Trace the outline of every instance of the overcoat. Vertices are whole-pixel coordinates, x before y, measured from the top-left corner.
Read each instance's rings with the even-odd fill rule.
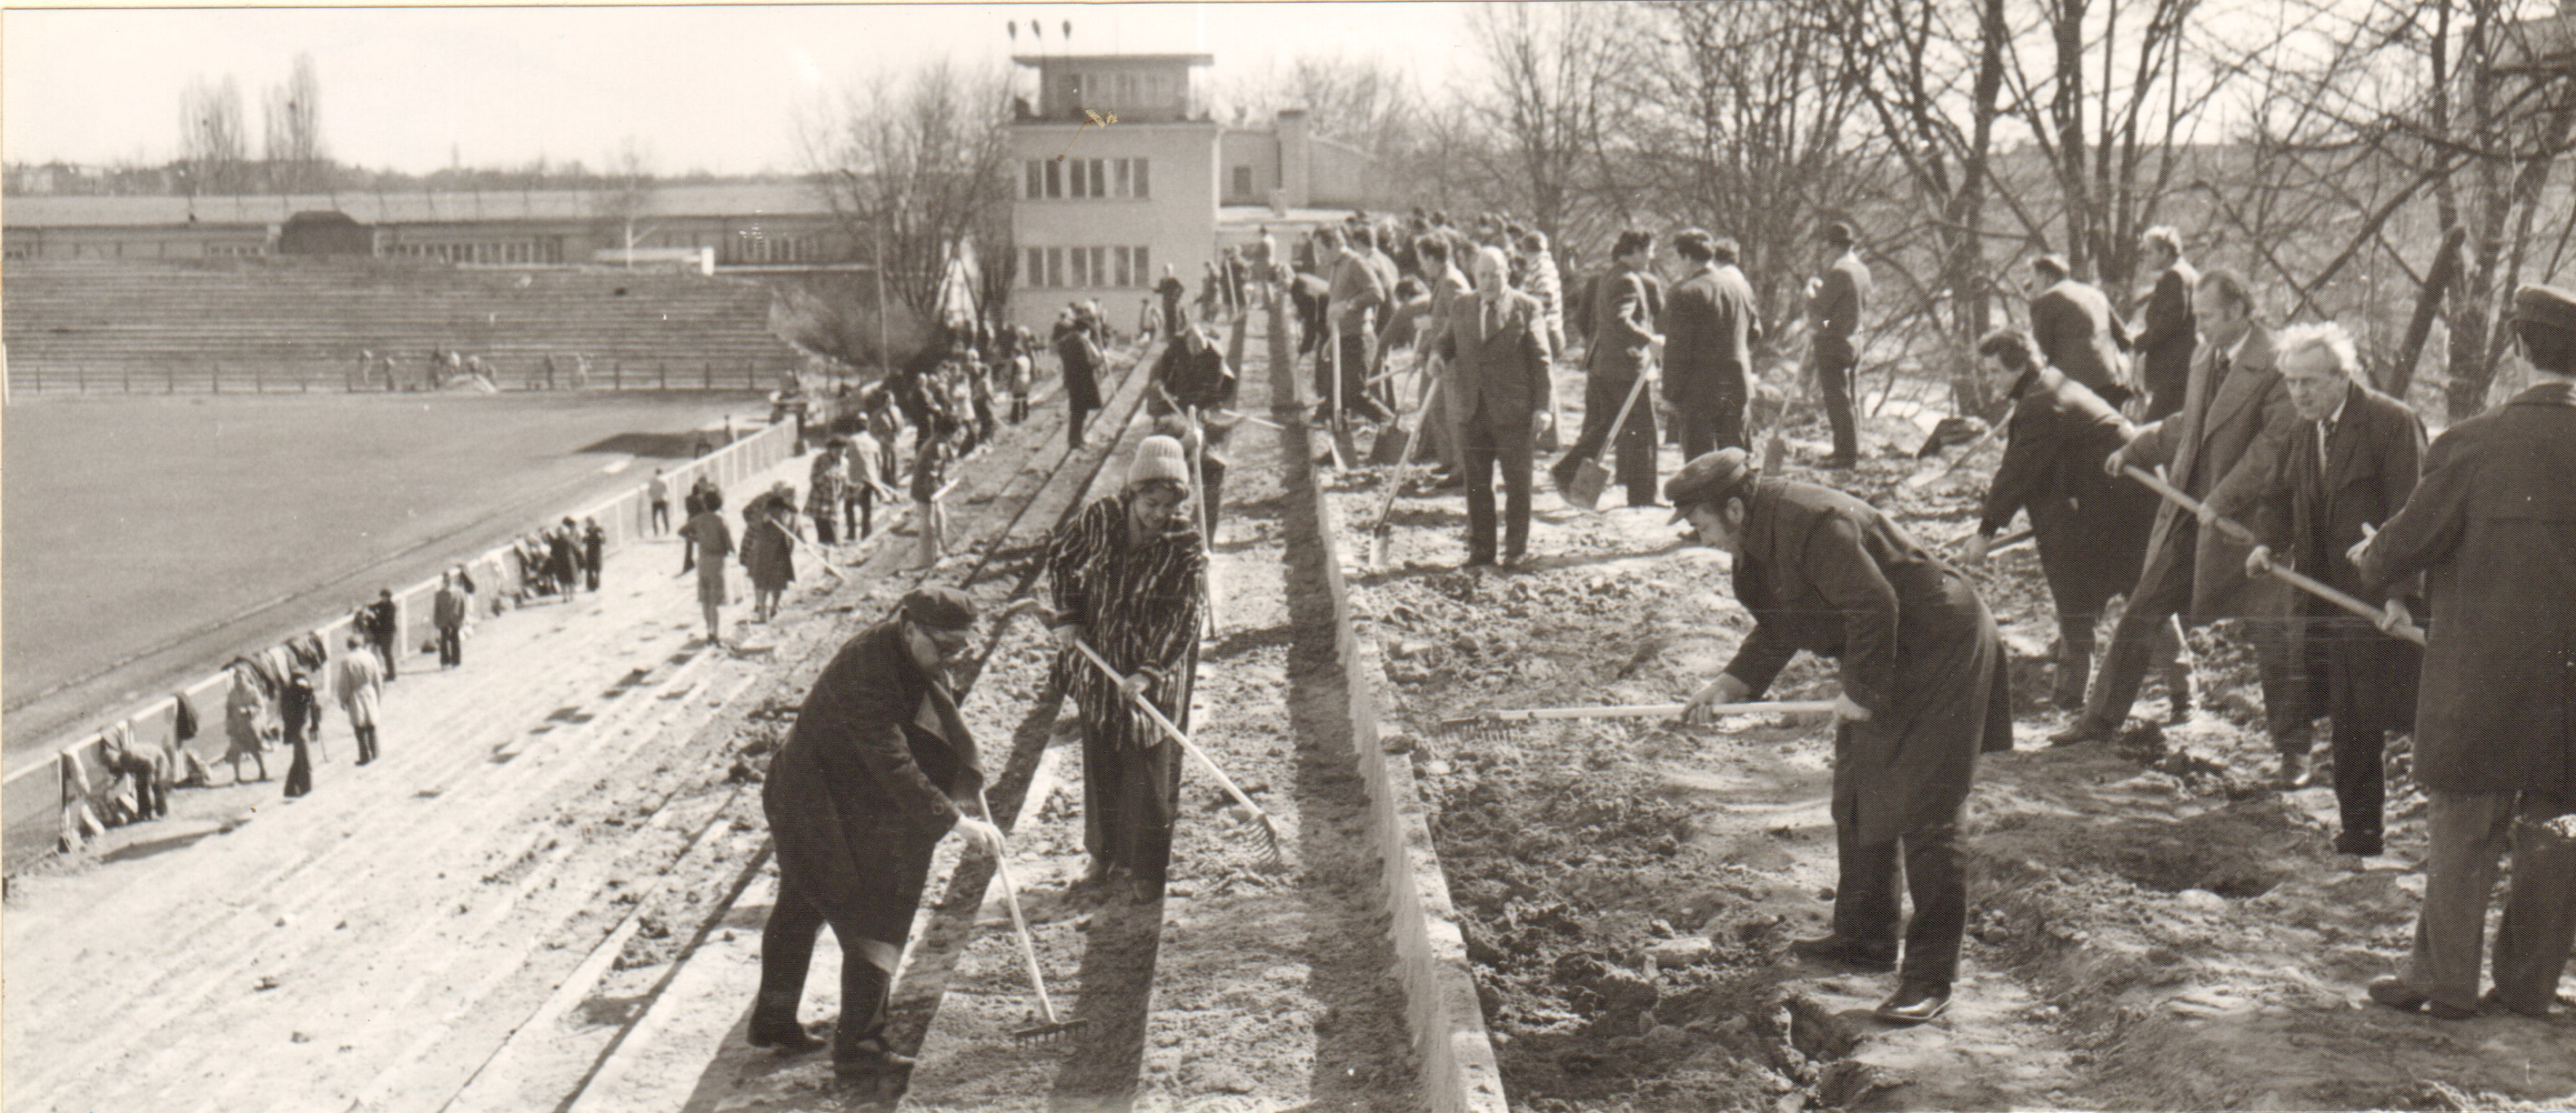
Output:
[[[2182,411],[2143,428],[2124,451],[2123,461],[2150,471],[2167,465],[2170,483],[2260,536],[2280,535],[2287,508],[2277,497],[2283,446],[2301,424],[2275,363],[2271,334],[2257,324],[2230,353],[2205,344],[2199,349]],[[2178,529],[2196,520],[2168,502],[2158,510],[2140,583],[2165,576],[2180,562],[2191,562],[2193,591],[2190,617],[2194,622],[2287,614],[2291,588],[2275,578],[2251,579],[2243,574],[2250,547],[2215,529],[2197,529],[2191,551],[2184,551]]]
[[[2127,422],[2096,394],[2056,369],[2042,366],[2026,372],[2013,386],[2015,404],[2007,423],[2007,444],[1984,503],[1980,532],[1991,536],[2008,524],[2018,510],[2029,513],[2043,571],[2059,612],[2094,613],[2112,596],[2129,591],[2137,583],[2160,498],[2127,477],[2113,478],[2102,470],[2102,460],[2123,444]]]
[[[1819,277],[1807,306],[1813,337],[1809,359],[1817,366],[1844,367],[1855,364],[1857,356],[1856,334],[1859,322],[1874,291],[1871,273],[1855,252],[1846,250]]]
[[[1843,724],[1837,729],[1833,809],[1837,828],[1857,845],[1880,845],[1919,827],[1955,817],[1971,786],[1976,757],[2012,746],[2008,679],[1998,629],[1967,577],[1926,551],[1898,525],[1865,502],[1822,486],[1768,478],[1755,481],[1734,576],[1736,595],[1758,622],[1726,669],[1759,698],[1798,649],[1839,659],[1843,694],[1873,714],[1867,721]]]
[[[1741,406],[1747,397],[1751,350],[1762,336],[1752,292],[1740,269],[1730,265],[1711,265],[1679,283],[1671,293],[1663,321],[1667,343],[1663,364],[1664,388],[1667,399],[1680,409],[1695,411],[1729,404]]]
[[[1592,375],[1624,385],[1642,370],[1649,356],[1651,344],[1664,303],[1660,280],[1649,273],[1618,268],[1596,278],[1590,305],[1592,323],[1585,365]]]
[[[2190,301],[2198,279],[2198,272],[2186,261],[2180,261],[2160,273],[2152,289],[2134,339],[2140,384],[2151,396],[2147,417],[2156,420],[2182,408],[2197,343],[2197,321]]]
[[[790,534],[765,511],[753,515],[745,527],[742,546],[741,559],[756,590],[773,592],[782,590],[795,578],[793,538]]]
[[[2290,511],[2288,536],[2267,542],[2302,572],[2371,603],[2383,605],[2391,595],[2404,597],[2421,621],[2420,582],[2413,577],[2389,587],[2364,583],[2345,553],[2364,536],[2364,526],[2376,527],[2395,514],[2416,487],[2425,438],[2419,418],[2401,402],[2357,382],[2348,384],[2341,411],[2320,453],[2315,422],[2303,422],[2287,444],[2284,471]],[[2338,724],[2374,730],[2404,730],[2412,723],[2422,659],[2420,648],[2349,618],[2347,612],[2303,593],[2300,601],[2306,614],[2329,621],[2300,624],[2301,641],[2325,640],[2328,675],[2322,689]]]
[[[2099,288],[2069,278],[2059,282],[2031,298],[2028,308],[2032,333],[2043,360],[2115,405],[2132,395],[2121,351],[2130,341],[2125,326],[2113,311],[2106,295]]]
[[[1098,381],[1101,359],[1100,350],[1087,329],[1077,328],[1066,333],[1057,343],[1064,392],[1069,406],[1081,410],[1097,410],[1102,404]],[[927,428],[924,424],[916,423],[916,428]]]
[[[2414,776],[2429,789],[2446,793],[2491,794],[2532,791],[2564,798],[2576,793],[2576,482],[2576,391],[2564,381],[2533,386],[2502,405],[2454,426],[2429,446],[2421,479],[2405,505],[2379,532],[2357,569],[2377,589],[2420,572],[2426,575],[2432,615],[2416,717]]]
[[[920,667],[903,645],[901,620],[889,618],[863,632],[842,647],[818,677],[768,774],[762,795],[782,874],[793,877],[818,901],[837,934],[850,929],[859,936],[842,942],[890,973],[908,936],[936,846],[984,784],[977,749],[946,683]]]

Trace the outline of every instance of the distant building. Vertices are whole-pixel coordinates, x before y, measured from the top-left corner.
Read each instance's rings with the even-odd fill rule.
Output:
[[[1011,149],[1019,169],[1012,223],[1017,281],[1011,319],[1041,330],[1068,301],[1095,299],[1119,311],[1130,310],[1168,267],[1196,296],[1205,268],[1224,244],[1249,241],[1265,219],[1281,230],[1325,221],[1380,198],[1374,167],[1363,151],[1311,135],[1304,110],[1282,111],[1272,129],[1230,128],[1212,120],[1194,84],[1194,71],[1214,61],[1206,54],[1016,56],[1014,61],[1037,71],[1037,101],[1021,98],[1009,128]]]

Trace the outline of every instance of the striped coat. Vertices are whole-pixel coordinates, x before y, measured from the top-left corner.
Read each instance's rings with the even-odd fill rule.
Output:
[[[1201,624],[1199,584],[1207,565],[1206,551],[1195,526],[1187,524],[1136,546],[1128,545],[1128,499],[1123,493],[1098,499],[1060,528],[1052,539],[1047,564],[1053,599],[1060,621],[1081,624],[1087,641],[1122,675],[1148,665],[1167,671],[1165,681],[1148,686],[1147,695],[1177,722],[1188,679],[1180,674]],[[1083,717],[1119,748],[1144,747],[1156,742],[1158,730],[1117,693],[1115,687],[1076,654],[1059,661]]]

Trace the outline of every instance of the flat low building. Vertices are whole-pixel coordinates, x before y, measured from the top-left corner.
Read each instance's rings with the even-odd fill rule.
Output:
[[[1009,127],[1017,190],[1012,222],[1017,278],[1010,319],[1042,332],[1066,302],[1099,300],[1115,321],[1124,322],[1166,270],[1180,279],[1196,297],[1206,266],[1226,244],[1254,239],[1264,214],[1279,216],[1283,228],[1327,219],[1319,209],[1362,207],[1378,200],[1376,173],[1364,152],[1312,135],[1303,110],[1282,111],[1274,128],[1230,128],[1212,119],[1195,86],[1195,71],[1214,62],[1207,54],[1018,55],[1014,61],[1037,71],[1037,99],[1021,98]]]

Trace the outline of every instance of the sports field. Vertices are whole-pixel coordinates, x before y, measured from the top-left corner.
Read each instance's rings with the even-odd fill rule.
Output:
[[[587,499],[645,481],[657,459],[689,456],[688,431],[733,416],[738,425],[765,418],[766,406],[747,395],[600,395],[195,397],[14,401],[6,408],[0,455],[0,692],[6,699],[6,752],[11,758],[108,703],[154,693],[221,663],[222,657],[340,615],[382,586],[403,586]]]

